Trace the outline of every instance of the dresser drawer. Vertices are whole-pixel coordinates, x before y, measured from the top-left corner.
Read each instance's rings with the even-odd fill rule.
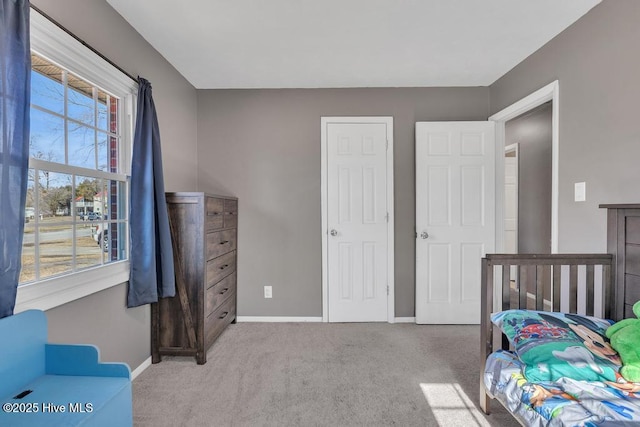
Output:
[[[205,343],[206,347],[210,346],[211,344],[220,334],[226,327],[230,323],[236,318],[236,296],[235,291],[221,306],[207,317],[205,321]]]
[[[230,228],[237,227],[237,223],[238,207],[237,200],[232,200],[224,199],[224,228]]]
[[[208,261],[206,265],[206,283],[208,287],[214,284],[230,274],[236,271],[236,252],[234,251]]]
[[[624,279],[625,292],[624,299],[625,304],[628,304],[632,306],[636,302],[640,300],[640,276],[629,274],[625,274]]]
[[[206,252],[207,260],[214,258],[236,249],[237,244],[236,241],[236,229],[231,229],[222,231],[214,232],[207,234],[206,239]]]
[[[633,216],[629,215],[626,219],[626,228],[625,232],[626,236],[626,244],[640,244],[640,216]],[[226,205],[225,210],[226,212]]]
[[[205,316],[209,316],[214,311],[228,298],[236,291],[236,274],[235,272],[206,290],[206,295]]]
[[[625,269],[624,273],[633,275],[640,276],[640,245],[636,244],[631,244],[627,243],[625,246],[626,253],[625,264]]]
[[[205,208],[206,224],[206,231],[208,231],[223,228],[224,220],[224,199],[220,199],[209,197],[206,200]]]

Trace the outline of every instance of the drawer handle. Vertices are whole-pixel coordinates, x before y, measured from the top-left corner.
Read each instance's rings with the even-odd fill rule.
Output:
[[[220,212],[207,212],[207,216],[215,216],[220,215]]]
[[[224,245],[230,242],[227,240],[224,241],[222,241],[218,244],[223,245]]]
[[[232,212],[226,212],[227,215],[233,215],[236,213]]]
[[[220,292],[218,293],[221,295],[225,293],[229,290],[229,288],[225,288]]]
[[[225,312],[218,318],[220,319],[224,319],[229,313],[230,312]]]
[[[218,269],[222,270],[228,267],[230,265],[226,264],[222,266]]]

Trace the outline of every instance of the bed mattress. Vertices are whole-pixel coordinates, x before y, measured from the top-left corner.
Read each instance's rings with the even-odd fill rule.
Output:
[[[640,383],[628,383],[621,379],[617,382],[607,382],[579,381],[568,378],[561,378],[554,382],[542,382],[532,383],[527,381],[522,372],[522,364],[513,353],[501,350],[490,355],[486,362],[483,380],[487,391],[491,397],[501,402],[514,416],[524,426],[640,426]]]

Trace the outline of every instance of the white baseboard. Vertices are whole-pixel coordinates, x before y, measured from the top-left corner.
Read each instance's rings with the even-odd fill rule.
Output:
[[[138,376],[152,364],[152,359],[150,356],[149,358],[142,362],[131,374],[131,379],[132,381]]]
[[[248,322],[274,323],[293,322],[322,322],[322,317],[306,317],[284,316],[237,316],[237,322],[245,323]],[[413,317],[397,317],[394,319],[395,323],[415,323],[417,318]]]
[[[262,322],[271,323],[294,322],[322,322],[322,317],[306,317],[284,316],[237,316],[236,319],[237,322]]]
[[[416,318],[414,317],[396,317],[395,319],[395,323],[416,323]]]

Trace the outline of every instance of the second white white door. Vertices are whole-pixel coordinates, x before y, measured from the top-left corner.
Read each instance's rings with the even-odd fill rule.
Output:
[[[477,324],[480,320],[480,306],[481,258],[494,250],[495,232],[495,144],[494,122],[417,122],[416,130],[416,324]]]
[[[519,152],[517,143],[505,148],[504,169],[505,167],[504,194],[504,253],[518,253],[518,188],[519,184],[518,169],[518,156]],[[512,271],[516,268],[512,265]]]
[[[327,251],[328,321],[333,322],[356,322],[387,321],[387,275],[388,271],[387,194],[387,139],[389,127],[387,123],[335,123],[328,123],[326,128],[327,148]]]

